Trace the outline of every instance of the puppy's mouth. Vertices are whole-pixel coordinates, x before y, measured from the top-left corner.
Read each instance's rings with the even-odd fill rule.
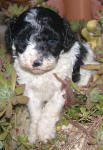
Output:
[[[23,64],[22,67],[23,69],[30,72],[34,74],[43,74],[50,71],[54,69],[56,65],[54,62],[53,64],[49,65],[43,65],[36,67],[34,67],[31,65],[24,64],[26,65]]]
[[[46,67],[35,67],[29,70],[34,74],[42,74],[50,71],[54,69],[56,67],[54,66],[50,66]]]

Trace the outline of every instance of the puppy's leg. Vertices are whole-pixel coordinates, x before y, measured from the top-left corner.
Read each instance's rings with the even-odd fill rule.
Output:
[[[30,143],[34,144],[36,139],[37,139],[37,129],[38,123],[40,119],[41,114],[42,102],[37,98],[36,97],[34,94],[35,93],[31,90],[26,90],[28,91],[25,91],[24,95],[28,96],[30,98],[28,104],[27,103],[30,114],[30,122],[29,135],[28,139]]]
[[[83,69],[81,69],[80,72],[80,80],[77,84],[80,86],[84,86],[88,84],[89,80],[94,72],[94,71]]]
[[[60,91],[58,92],[56,92],[52,98],[45,106],[43,110],[43,111],[40,122],[39,121],[38,132],[39,139],[45,143],[47,142],[47,140],[55,138],[56,128],[56,123],[59,119],[60,113],[62,109],[62,108],[64,105],[64,101],[65,101],[62,95],[62,92]]]
[[[80,68],[80,81],[78,83],[79,86],[83,86],[87,85],[90,78],[90,77],[96,72],[92,70],[88,70],[86,69]],[[91,64],[100,64],[98,62],[94,61],[94,55],[93,50],[91,50],[90,46],[87,44],[83,44],[85,48],[86,48],[88,52],[86,57],[83,62],[84,62],[84,65]]]

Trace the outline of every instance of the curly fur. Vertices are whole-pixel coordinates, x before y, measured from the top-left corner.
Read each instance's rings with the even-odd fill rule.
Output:
[[[56,131],[55,127],[58,120],[59,120],[60,114],[64,105],[65,99],[64,101],[63,95],[64,91],[61,92],[61,85],[54,76],[53,73],[56,73],[60,78],[65,79],[66,75],[73,79],[79,85],[86,85],[88,82],[90,77],[93,72],[89,70],[85,70],[79,67],[84,64],[90,64],[95,63],[93,60],[93,53],[88,45],[78,42],[75,37],[73,32],[71,30],[69,23],[63,19],[54,12],[46,8],[38,7],[40,8],[32,8],[28,10],[18,17],[19,18],[14,18],[10,21],[8,29],[6,32],[6,39],[8,48],[11,50],[12,55],[14,58],[14,66],[16,70],[18,75],[17,80],[19,84],[23,84],[27,85],[23,94],[29,97],[28,108],[30,113],[31,121],[29,131],[29,137],[28,139],[30,143],[34,143],[38,137],[40,141],[46,142],[51,139],[55,138]]]

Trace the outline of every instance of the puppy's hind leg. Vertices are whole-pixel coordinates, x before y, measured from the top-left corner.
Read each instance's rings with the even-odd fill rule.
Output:
[[[80,74],[80,81],[76,84],[79,84],[77,85],[81,87],[82,86],[86,86],[88,84],[89,80],[94,72],[94,71],[83,69],[81,69]]]
[[[79,86],[83,86],[87,85],[90,78],[90,77],[96,72],[92,70],[88,70],[86,69],[80,68],[80,81],[78,83]],[[83,44],[84,46],[87,50],[87,52],[88,52],[86,57],[83,62],[85,64],[83,65],[92,64],[100,64],[98,62],[94,61],[94,55],[93,50],[91,50],[90,46],[86,44]]]

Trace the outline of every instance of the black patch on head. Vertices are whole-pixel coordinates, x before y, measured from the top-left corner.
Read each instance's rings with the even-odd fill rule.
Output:
[[[72,31],[68,22],[67,21],[62,19],[58,14],[51,10],[46,8],[40,7],[34,7],[36,8],[31,8],[26,11],[23,13],[17,18],[10,23],[10,27],[8,29],[6,33],[6,37],[8,45],[12,51],[12,43],[13,45],[13,42],[16,47],[16,56],[18,52],[22,54],[25,50],[28,44],[28,40],[30,42],[31,37],[33,37],[32,40],[32,44],[33,42],[35,43],[36,42],[38,52],[39,51],[40,51],[46,55],[51,53],[53,56],[57,58],[62,50],[65,52],[70,51],[68,50],[72,47],[76,40],[75,39],[74,33]]]
[[[87,49],[79,42],[80,48],[79,47],[80,52],[81,53],[76,56],[77,58],[77,59],[73,68],[72,76],[72,80],[75,82],[78,82],[80,79],[80,66],[84,64],[83,61],[85,58],[87,53]]]
[[[44,26],[38,35],[39,36],[35,36],[34,34],[34,41],[36,41],[36,49],[42,51],[42,52],[45,56],[51,53],[54,57],[58,57],[60,53],[63,48],[62,43],[62,38],[59,33],[58,33],[53,30],[51,29],[53,28],[48,28],[48,26]]]

